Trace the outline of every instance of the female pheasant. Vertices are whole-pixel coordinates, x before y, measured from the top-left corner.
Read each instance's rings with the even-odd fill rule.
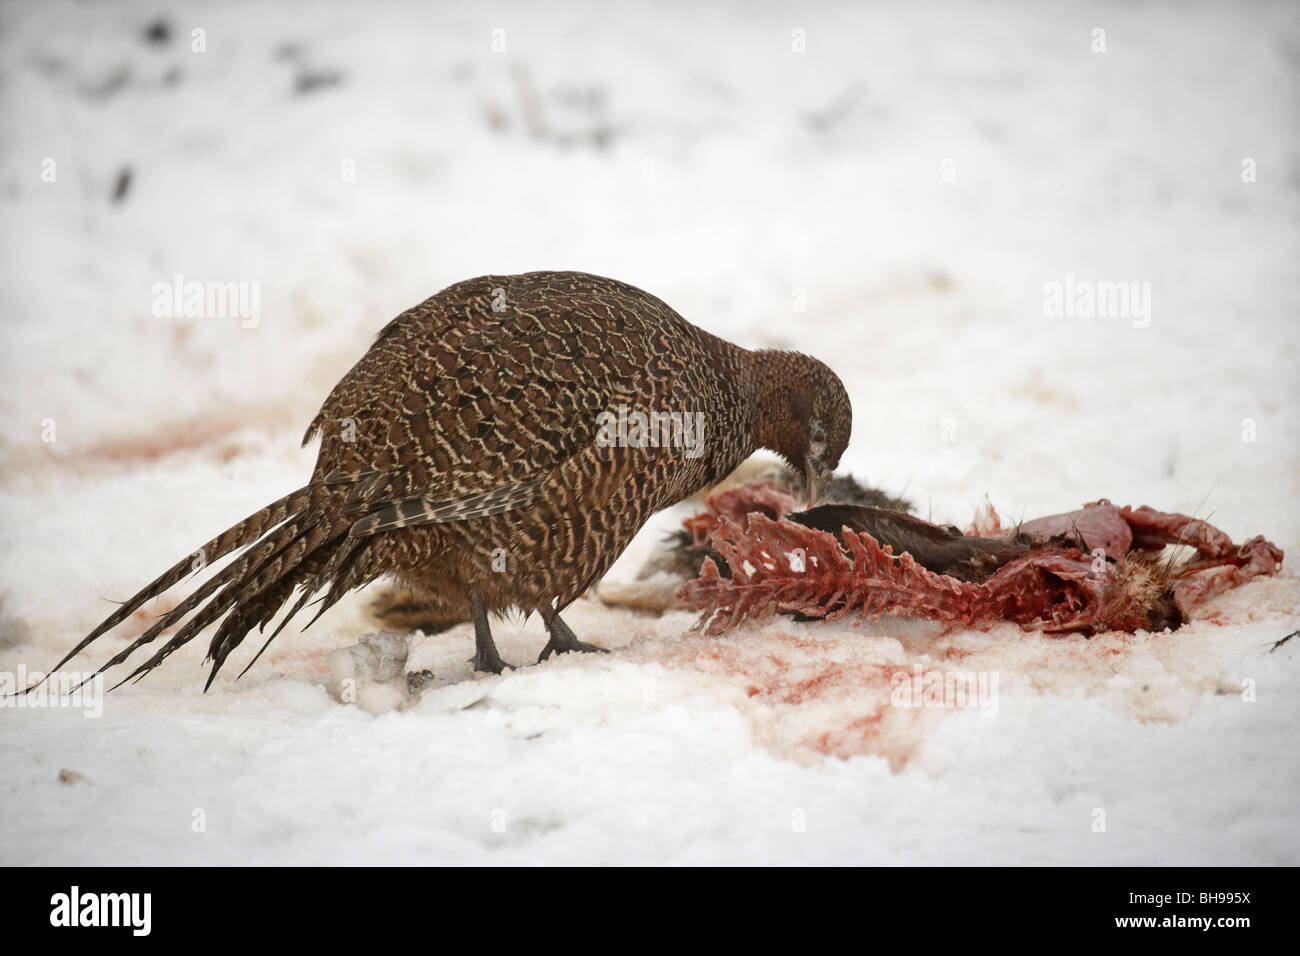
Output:
[[[422,599],[473,619],[476,639],[475,669],[500,673],[504,666],[490,634],[488,614],[515,609],[540,613],[550,637],[539,661],[553,652],[600,650],[577,639],[558,614],[606,572],[651,514],[718,482],[760,446],[774,451],[807,475],[810,500],[816,500],[849,441],[852,408],[842,382],[826,365],[801,353],[745,350],[694,327],[658,298],[624,283],[578,272],[535,272],[511,276],[485,276],[454,284],[390,321],[364,356],[337,384],[306,432],[304,445],[320,435],[318,460],[309,482],[209,541],[198,552],[203,566],[246,548],[99,670],[103,673],[178,624],[180,630],[125,679],[142,676],[212,623],[221,622],[211,640],[209,686],[229,654],[253,628],[263,629],[296,593],[300,596],[255,657],[314,594],[324,591],[315,619],[350,590],[389,574]],[[189,556],[159,576],[94,629],[54,670],[195,569]]]

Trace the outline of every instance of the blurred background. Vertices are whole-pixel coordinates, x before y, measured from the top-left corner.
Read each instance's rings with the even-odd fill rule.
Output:
[[[986,496],[1009,519],[1072,508],[1096,498],[1206,514],[1236,538],[1263,531],[1288,550],[1300,543],[1296,406],[1300,23],[1295,4],[961,3],[341,4],[30,2],[0,8],[0,243],[0,447],[5,585],[26,618],[51,613],[37,583],[65,573],[110,591],[301,482],[313,460],[296,442],[328,391],[393,315],[466,276],[547,268],[605,273],[652,291],[693,322],[746,346],[798,348],[827,360],[847,382],[856,415],[846,466],[873,483],[911,498],[924,516],[965,525]],[[1119,315],[1052,314],[1051,291],[1107,282],[1146,290],[1145,309]],[[258,312],[193,315],[160,304],[160,290],[188,283],[238,283]],[[94,533],[139,549],[139,568],[107,566]]]

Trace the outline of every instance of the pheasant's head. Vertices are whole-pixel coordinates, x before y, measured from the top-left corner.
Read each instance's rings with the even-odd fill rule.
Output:
[[[807,483],[808,507],[820,500],[849,441],[852,423],[851,405],[842,381],[828,366],[816,359],[796,352],[762,351],[756,353],[755,383],[758,393],[757,441],[759,445],[776,453],[805,475]]]

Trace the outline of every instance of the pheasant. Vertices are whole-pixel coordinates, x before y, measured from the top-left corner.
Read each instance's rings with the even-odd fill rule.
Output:
[[[559,614],[606,572],[650,515],[720,481],[757,448],[768,448],[805,475],[810,502],[820,497],[849,440],[852,412],[844,384],[823,362],[797,352],[743,349],[690,324],[660,299],[622,282],[572,271],[481,276],[454,284],[393,319],[331,393],[305,433],[303,445],[321,439],[310,481],[218,535],[197,550],[203,567],[244,549],[99,669],[101,674],[174,627],[179,628],[123,681],[142,677],[210,625],[218,624],[208,650],[208,689],[227,658],[255,627],[260,632],[298,595],[242,675],[313,595],[322,594],[312,623],[346,593],[388,575],[420,599],[474,622],[474,669],[499,674],[505,667],[491,636],[489,615],[515,610],[540,613],[549,636],[538,662],[557,652],[602,650],[578,639]],[[125,602],[63,657],[55,671],[150,600],[187,578],[196,563],[187,556]]]

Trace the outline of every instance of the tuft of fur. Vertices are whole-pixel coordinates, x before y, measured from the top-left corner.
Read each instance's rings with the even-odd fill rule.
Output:
[[[1097,605],[1095,631],[1115,630],[1132,633],[1141,630],[1157,633],[1167,630],[1176,630],[1184,623],[1182,614],[1177,605],[1165,564],[1127,555],[1109,567],[1105,585],[1101,590]]]

